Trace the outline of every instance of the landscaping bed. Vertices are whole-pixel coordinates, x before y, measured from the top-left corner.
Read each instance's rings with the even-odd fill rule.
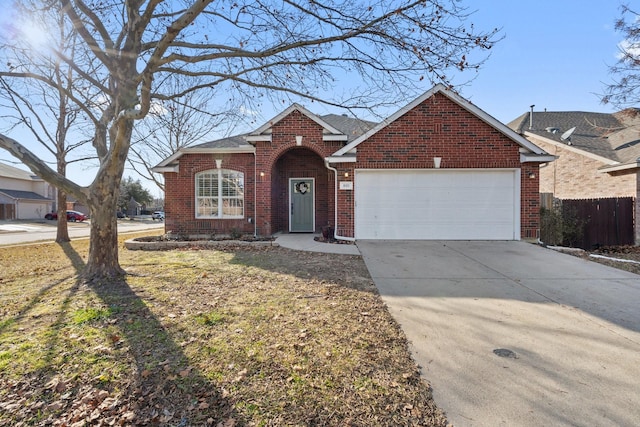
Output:
[[[548,246],[552,249],[586,259],[593,262],[597,262],[611,267],[631,272],[640,275],[640,246],[624,245],[626,246],[605,246],[589,251],[578,248],[574,248],[554,246]]]
[[[585,254],[592,260],[606,265],[631,272],[640,275],[640,246],[614,246],[610,247],[602,247],[596,250],[591,251]],[[624,262],[626,261],[634,261],[632,262]]]

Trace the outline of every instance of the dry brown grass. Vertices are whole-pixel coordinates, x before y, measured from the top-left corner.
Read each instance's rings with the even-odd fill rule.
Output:
[[[408,351],[406,339],[380,299],[360,257],[290,251],[282,248],[230,248],[223,250],[196,250],[157,252],[130,252],[122,248],[120,262],[129,274],[123,281],[86,285],[76,279],[85,262],[89,242],[79,241],[64,245],[42,244],[0,250],[0,425],[48,425],[277,426],[380,426],[447,425],[443,414],[434,405],[428,385],[422,381]]]

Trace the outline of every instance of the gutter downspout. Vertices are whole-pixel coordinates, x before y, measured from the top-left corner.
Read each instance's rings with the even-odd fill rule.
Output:
[[[255,149],[253,153],[254,157],[254,216],[253,220],[254,224],[254,237],[258,238],[257,231],[257,187],[258,183],[257,176],[257,156],[255,151]]]
[[[325,167],[330,170],[334,172],[334,217],[335,215],[334,222],[334,239],[339,240],[355,242],[355,238],[343,236],[339,236],[337,233],[338,217],[338,173],[337,169],[329,166],[329,162],[325,159]]]

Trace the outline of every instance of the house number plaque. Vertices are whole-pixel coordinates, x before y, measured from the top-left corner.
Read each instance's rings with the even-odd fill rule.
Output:
[[[339,183],[339,186],[340,190],[353,190],[353,182],[349,181],[343,181]]]

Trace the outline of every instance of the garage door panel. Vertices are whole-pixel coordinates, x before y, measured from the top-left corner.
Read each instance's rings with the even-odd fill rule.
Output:
[[[356,171],[356,239],[398,239],[511,240],[519,238],[519,186],[515,170],[484,170],[480,171],[454,170],[404,170],[386,171]]]

